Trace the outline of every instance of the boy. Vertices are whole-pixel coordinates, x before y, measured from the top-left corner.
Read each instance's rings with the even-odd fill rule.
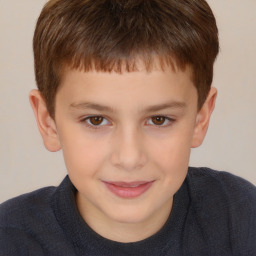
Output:
[[[46,148],[52,152],[62,149],[68,174],[58,188],[48,187],[8,201],[0,206],[0,255],[69,255],[256,255],[256,190],[253,185],[233,175],[204,168],[188,168],[190,149],[200,146],[205,136],[217,94],[216,89],[211,87],[213,72],[213,64],[218,53],[218,34],[215,19],[207,3],[203,0],[154,0],[150,1],[134,0],[50,0],[45,6],[38,20],[34,37],[35,70],[38,89],[31,92],[30,101]]]

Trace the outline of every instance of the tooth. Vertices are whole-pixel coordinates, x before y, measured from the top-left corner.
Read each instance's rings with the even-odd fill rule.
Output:
[[[121,187],[130,188],[135,188],[139,186],[140,185],[124,185]]]
[[[135,188],[139,186],[140,185],[132,185],[129,187]]]

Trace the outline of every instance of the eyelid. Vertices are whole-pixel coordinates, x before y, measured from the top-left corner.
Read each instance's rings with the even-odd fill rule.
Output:
[[[97,117],[102,117],[104,121],[109,119],[101,115],[88,115],[90,116],[83,117],[80,121],[80,122],[85,124],[88,127],[92,129],[99,129],[105,126],[106,126],[106,124],[102,125],[102,124],[97,125],[89,124],[87,122],[90,118]],[[155,124],[149,125],[157,128],[166,128],[172,125],[175,120],[176,119],[163,115],[156,115],[152,116],[151,115],[148,119],[147,117],[147,122],[153,118],[156,117],[163,117],[170,123],[166,125],[153,125]]]
[[[92,129],[99,129],[103,126],[105,126],[105,123],[104,125],[100,124],[98,125],[88,124],[87,121],[88,120],[91,118],[96,117],[102,117],[104,121],[105,120],[109,120],[105,117],[100,115],[91,115],[87,116],[81,119],[80,122],[84,124],[86,124],[84,125]]]
[[[151,116],[149,119],[149,120],[155,117],[161,117],[165,118],[165,122],[168,121],[168,124],[166,125],[156,125],[152,124],[151,126],[153,126],[157,128],[166,128],[173,124],[173,123],[175,120],[176,119],[163,115],[153,115],[155,116]]]

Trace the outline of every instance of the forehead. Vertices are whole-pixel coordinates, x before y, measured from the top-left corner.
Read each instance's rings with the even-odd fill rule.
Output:
[[[87,72],[81,70],[66,68],[61,84],[56,96],[56,102],[60,101],[67,106],[72,109],[82,110],[87,109],[94,109],[100,111],[116,112],[123,109],[146,111],[155,111],[169,107],[178,109],[189,105],[190,101],[197,102],[197,94],[191,78],[192,74],[191,68],[188,66],[183,70],[178,69],[174,70],[170,68],[168,69],[155,68],[149,72],[142,66],[139,71],[118,73],[116,72],[102,72],[94,70]]]

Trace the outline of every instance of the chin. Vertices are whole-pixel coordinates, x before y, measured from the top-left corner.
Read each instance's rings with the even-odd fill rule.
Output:
[[[113,221],[126,224],[131,224],[142,223],[148,219],[149,217],[150,219],[150,214],[147,210],[143,209],[140,208],[142,207],[129,207],[125,206],[125,207],[116,208],[115,211],[116,212],[111,213],[109,216]]]

